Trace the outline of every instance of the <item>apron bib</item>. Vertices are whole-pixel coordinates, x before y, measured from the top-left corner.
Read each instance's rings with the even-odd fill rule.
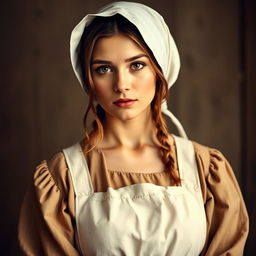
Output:
[[[149,183],[144,183],[131,185],[116,189],[109,187],[106,192],[94,192],[88,167],[79,143],[76,144],[69,148],[63,150],[71,175],[75,193],[76,200],[75,210],[76,216],[77,238],[82,254],[88,256],[143,256],[198,256],[202,250],[206,239],[206,218],[194,150],[192,142],[179,137],[173,136],[176,144],[178,166],[180,175],[182,182],[181,186],[160,186]]]

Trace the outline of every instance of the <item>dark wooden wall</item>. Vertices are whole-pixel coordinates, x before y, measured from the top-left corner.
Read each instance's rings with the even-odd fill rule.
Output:
[[[241,16],[242,20],[241,33],[242,38],[241,51],[241,66],[242,78],[240,90],[241,100],[241,127],[242,129],[240,138],[242,142],[241,153],[242,162],[241,169],[241,173],[243,173],[242,186],[250,217],[250,233],[246,249],[247,255],[254,255],[256,252],[256,188],[256,142],[255,134],[256,130],[256,106],[255,102],[256,96],[256,52],[255,48],[256,44],[256,1],[249,1],[242,2],[243,11]]]
[[[108,1],[101,0],[93,1],[40,1],[22,1],[13,0],[1,2],[1,63],[0,73],[1,77],[1,117],[0,121],[1,143],[1,178],[0,193],[1,207],[0,216],[1,226],[0,247],[1,255],[19,255],[16,237],[17,220],[20,207],[28,181],[35,167],[41,160],[49,158],[52,154],[80,139],[83,135],[82,119],[87,99],[73,73],[69,58],[69,39],[71,30],[86,13],[93,12]],[[203,144],[220,149],[231,163],[241,186],[251,218],[251,234],[247,243],[246,255],[251,255],[256,251],[255,242],[255,221],[256,143],[255,139],[256,119],[256,110],[254,102],[256,97],[256,77],[255,73],[256,59],[255,49],[256,39],[255,1],[245,0],[205,1],[166,0],[150,1],[140,1],[151,6],[164,16],[177,43],[181,56],[181,72],[177,82],[171,91],[169,106],[182,122],[190,138]]]

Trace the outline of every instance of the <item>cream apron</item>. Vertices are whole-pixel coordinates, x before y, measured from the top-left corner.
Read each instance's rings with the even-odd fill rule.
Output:
[[[165,187],[149,183],[144,183],[127,186],[117,189],[110,188],[105,192],[94,192],[87,164],[79,143],[76,144],[69,148],[63,150],[71,175],[75,192],[77,236],[79,246],[81,251],[84,256],[119,256],[123,255],[128,256],[164,256],[168,255],[177,256],[198,256],[202,250],[206,239],[206,219],[204,207],[199,180],[194,149],[191,141],[174,136],[176,146],[179,171],[182,182],[182,186],[169,186]]]

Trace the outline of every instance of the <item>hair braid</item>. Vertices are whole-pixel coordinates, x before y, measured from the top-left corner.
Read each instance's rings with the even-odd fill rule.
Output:
[[[163,97],[162,93],[156,93],[156,94],[151,106],[152,112],[152,118],[156,128],[156,136],[158,140],[160,143],[160,148],[161,158],[162,160],[165,165],[167,171],[169,171],[171,176],[173,180],[173,185],[177,185],[178,187],[181,183],[181,180],[177,172],[174,167],[174,160],[171,153],[172,149],[169,140],[169,135],[165,119],[163,117],[161,110],[161,105],[163,98]]]
[[[84,123],[84,128],[86,140],[86,149],[87,147],[86,153],[90,152],[92,149],[96,147],[97,143],[103,139],[104,133],[102,122],[104,121],[105,117],[105,113],[103,109],[98,104],[95,109],[95,107],[93,103],[93,98],[91,97],[90,96],[89,101],[84,117],[83,121]],[[92,124],[93,129],[91,133],[89,134],[88,135],[87,128],[87,118],[90,111],[90,109],[93,114],[94,120]],[[96,143],[95,141],[96,138]]]

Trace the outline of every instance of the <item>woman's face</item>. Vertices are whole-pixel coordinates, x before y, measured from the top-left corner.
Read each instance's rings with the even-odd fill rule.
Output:
[[[124,121],[132,119],[136,117],[150,113],[150,104],[154,97],[156,85],[156,74],[150,61],[146,54],[133,40],[126,36],[121,34],[118,34],[111,37],[107,37],[99,39],[94,48],[91,63],[91,72],[95,90],[95,95],[98,102],[106,112],[106,118],[110,115],[113,117]]]

